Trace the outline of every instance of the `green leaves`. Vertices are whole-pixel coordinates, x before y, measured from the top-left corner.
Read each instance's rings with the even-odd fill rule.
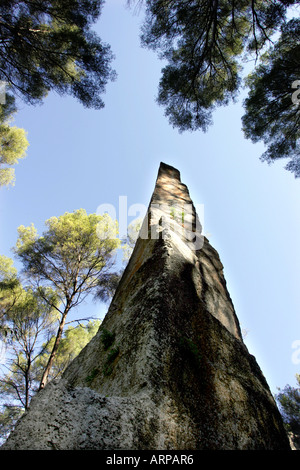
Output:
[[[17,269],[13,266],[13,260],[3,255],[0,255],[0,282],[2,283],[6,281],[10,281],[12,279],[16,278],[17,273]]]
[[[59,293],[64,304],[72,300],[72,305],[80,302],[81,296],[85,296],[99,285],[99,276],[106,273],[114,261],[113,257],[116,249],[120,246],[120,241],[117,237],[117,222],[111,220],[107,213],[103,216],[92,214],[88,215],[85,210],[81,209],[70,213],[66,213],[59,217],[52,217],[45,222],[47,229],[41,237],[37,236],[34,226],[28,227],[19,227],[19,237],[14,251],[24,264],[25,271],[38,284],[45,283],[55,288]],[[110,227],[114,230],[99,231],[103,228]]]
[[[294,388],[287,384],[284,389],[279,391],[280,392],[276,395],[276,399],[279,404],[282,416],[286,427],[289,432],[292,432],[298,435],[300,434],[300,375],[296,373],[296,378],[298,387]]]
[[[80,101],[85,107],[99,109],[104,107],[102,95],[108,82],[114,80],[116,75],[111,66],[113,58],[109,45],[105,44],[91,29],[91,25],[98,19],[104,0],[77,0],[73,1],[51,0],[46,2],[25,0],[7,0],[0,3],[0,81],[4,81],[12,94],[6,94],[7,105],[0,104],[0,186],[14,185],[15,179],[13,166],[25,156],[28,145],[25,130],[10,126],[8,120],[16,109],[14,101],[16,95],[29,104],[41,103],[50,91],[71,95]]]
[[[6,338],[10,330],[7,324],[6,318],[10,311],[14,306],[18,298],[22,292],[21,286],[19,280],[17,276],[17,271],[13,264],[13,260],[5,256],[0,255],[0,336]]]
[[[11,397],[13,407],[18,402],[18,406],[27,409],[32,395],[36,391],[38,384],[42,389],[49,379],[59,376],[70,362],[95,334],[99,326],[99,321],[89,323],[87,327],[69,328],[64,332],[67,316],[72,308],[78,305],[89,295],[100,291],[103,283],[102,295],[109,296],[116,286],[118,279],[110,270],[114,262],[114,252],[120,245],[120,241],[117,237],[117,223],[107,215],[87,214],[85,210],[81,209],[70,213],[66,213],[59,217],[52,217],[45,222],[46,228],[42,236],[39,236],[33,224],[29,227],[19,226],[19,235],[14,252],[23,264],[24,279],[29,283],[26,287],[22,286],[12,261],[4,256],[0,256],[0,332],[10,349],[9,372],[0,383],[0,394]],[[109,364],[106,372],[110,373],[112,365],[118,352],[110,350],[108,358]],[[7,406],[2,419],[6,422],[10,416]],[[107,347],[113,342],[112,338]]]
[[[63,336],[60,342],[55,360],[54,361],[51,372],[51,378],[56,378],[61,375],[66,368],[70,363],[88,343],[98,331],[100,324],[100,320],[91,320],[85,325],[70,326],[66,328]],[[44,353],[39,358],[36,363],[36,366],[42,371],[45,367],[50,353],[51,353],[55,339],[53,335],[48,342],[44,346]]]
[[[7,358],[6,365],[0,380],[0,396],[1,400],[0,425],[0,438],[4,438],[12,429],[17,420],[28,406],[31,398],[37,390],[40,379],[49,357],[55,339],[53,335],[53,322],[55,318],[48,317],[48,321],[46,321],[49,310],[46,303],[42,304],[40,299],[32,293],[28,293],[27,302],[23,303],[23,315],[21,308],[15,311],[10,324],[14,334],[11,341],[7,345],[6,354]],[[68,326],[59,345],[58,351],[51,372],[51,379],[59,377],[70,363],[93,337],[99,328],[100,320],[88,322],[86,326],[81,325],[74,327]]]
[[[171,125],[181,132],[201,130],[205,132],[212,123],[212,114],[216,107],[227,105],[231,100],[235,100],[241,84],[241,65],[243,59],[249,60],[249,56],[256,60],[261,59],[259,65],[249,77],[246,84],[250,87],[249,96],[245,102],[246,113],[242,120],[245,136],[255,142],[261,140],[268,146],[261,159],[271,162],[279,158],[291,158],[285,168],[300,177],[299,130],[299,106],[292,106],[290,89],[294,80],[298,80],[300,76],[299,25],[298,17],[287,22],[286,17],[288,7],[299,4],[298,0],[275,0],[271,2],[264,0],[238,0],[230,2],[223,0],[146,0],[146,15],[142,30],[142,44],[146,47],[155,50],[166,63],[163,68],[158,90],[157,102],[165,108],[165,113]],[[281,35],[278,41],[274,43],[274,34],[281,31]]]
[[[211,1],[191,0],[182,1],[148,0],[147,5],[146,21],[143,27],[142,42],[145,46],[159,51],[161,58],[166,59],[168,63],[162,70],[162,76],[159,86],[158,103],[164,106],[168,117],[172,125],[181,131],[201,129],[205,131],[211,123],[211,113],[216,106],[228,104],[229,100],[234,99],[240,84],[240,68],[238,61],[245,48],[258,52],[283,20],[287,3],[278,1],[271,4],[263,1],[253,2],[249,0],[240,0],[233,2],[218,0]]]
[[[34,104],[43,100],[50,90],[65,94],[71,94],[77,98],[87,107],[100,108],[104,106],[101,96],[108,81],[115,79],[115,74],[110,65],[113,58],[109,46],[103,43],[90,29],[92,23],[99,17],[103,0],[79,0],[72,2],[68,2],[53,0],[46,2],[33,2],[26,0],[17,2],[10,0],[0,6],[1,27],[0,32],[0,78],[7,80],[11,85],[15,93],[19,93],[25,101]]]
[[[293,103],[292,98],[293,90],[292,85],[300,76],[300,48],[299,44],[300,38],[300,19],[292,19],[285,26],[279,39],[272,49],[265,54],[262,62],[248,78],[247,84],[250,90],[248,98],[244,101],[245,113],[242,119],[245,136],[255,142],[262,140],[268,146],[261,159],[270,163],[282,158],[289,158],[290,160],[285,168],[293,173],[296,177],[300,177],[300,158],[299,147],[300,125],[300,112],[299,103]]]
[[[17,164],[19,160],[25,157],[28,145],[28,143],[25,130],[11,125],[12,117],[16,110],[15,105],[15,101],[13,97],[7,94],[6,97],[6,103],[0,105],[0,186],[14,185],[15,180],[14,169],[10,166]]]
[[[72,308],[78,305],[90,294],[96,294],[100,297],[109,296],[115,284],[115,274],[110,271],[115,261],[114,256],[116,250],[120,245],[120,241],[117,237],[117,222],[112,220],[108,215],[87,214],[85,210],[80,209],[71,213],[67,212],[59,217],[52,217],[45,222],[46,228],[42,236],[38,236],[34,226],[27,227],[19,226],[19,237],[16,244],[15,253],[24,266],[24,272],[32,286],[36,289],[43,300],[60,314],[60,321],[52,351],[41,381],[40,387],[43,388],[47,382],[50,371],[60,343],[67,316]],[[57,296],[58,301],[46,295],[48,290],[52,288]]]
[[[256,39],[272,30],[276,26],[266,17],[259,17],[257,11],[252,11],[253,3],[245,0],[240,0],[233,3],[221,0],[213,2],[189,0],[182,2],[174,0],[169,1],[161,0],[148,0],[146,19],[143,29],[142,41],[144,45],[159,51],[161,58],[166,59],[168,63],[162,70],[162,77],[159,84],[158,103],[164,106],[168,117],[172,125],[181,131],[201,129],[205,131],[211,123],[211,113],[216,106],[228,104],[229,100],[234,99],[240,84],[238,59],[241,55],[248,41],[249,33],[252,29]],[[262,2],[254,2],[258,10]]]

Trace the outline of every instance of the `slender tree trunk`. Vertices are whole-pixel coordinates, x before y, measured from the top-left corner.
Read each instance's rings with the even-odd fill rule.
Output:
[[[25,410],[27,410],[29,406],[29,382],[30,370],[30,366],[31,364],[29,360],[28,362],[27,369],[25,372]]]
[[[43,389],[47,383],[49,374],[52,367],[53,362],[55,358],[62,335],[67,315],[69,310],[70,310],[70,305],[69,307],[68,303],[64,311],[61,319],[56,337],[53,348],[48,361],[47,365],[45,369],[40,383],[39,390]]]

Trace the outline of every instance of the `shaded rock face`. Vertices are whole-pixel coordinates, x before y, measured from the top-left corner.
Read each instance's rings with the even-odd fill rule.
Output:
[[[289,450],[290,446],[280,415],[265,379],[254,357],[250,355],[242,339],[238,320],[226,286],[222,264],[216,251],[201,234],[201,225],[186,187],[181,181],[179,171],[161,163],[149,209],[134,250],[105,318],[97,334],[70,365],[60,380],[51,382],[33,398],[30,407],[2,448],[7,449],[114,449],[186,450],[257,449]]]

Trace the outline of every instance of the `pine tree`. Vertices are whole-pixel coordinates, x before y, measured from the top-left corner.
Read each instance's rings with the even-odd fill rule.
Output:
[[[60,321],[53,347],[41,381],[40,388],[44,387],[47,382],[62,336],[67,317],[71,309],[80,304],[88,295],[96,292],[102,277],[106,279],[108,275],[115,276],[111,269],[115,261],[115,251],[120,245],[120,241],[117,237],[117,222],[113,221],[107,214],[101,215],[92,214],[88,215],[85,210],[81,209],[70,213],[66,213],[59,217],[53,217],[46,221],[47,230],[39,237],[34,226],[26,227],[22,226],[18,228],[19,234],[15,250],[17,256],[23,264],[27,278],[38,292],[41,297],[58,311],[60,316]],[[60,301],[60,306],[54,305],[46,290],[50,287],[55,291]]]

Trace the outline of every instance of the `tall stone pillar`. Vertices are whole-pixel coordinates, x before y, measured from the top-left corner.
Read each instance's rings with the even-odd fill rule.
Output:
[[[265,378],[255,359],[248,351],[242,339],[239,323],[225,282],[222,263],[216,251],[202,234],[201,225],[187,188],[181,181],[179,171],[165,164],[161,164],[147,214],[134,250],[106,315],[97,334],[70,365],[60,380],[51,382],[33,398],[30,407],[2,449],[76,449],[175,450],[198,449],[203,450],[244,449],[290,450],[289,444],[280,415]]]

